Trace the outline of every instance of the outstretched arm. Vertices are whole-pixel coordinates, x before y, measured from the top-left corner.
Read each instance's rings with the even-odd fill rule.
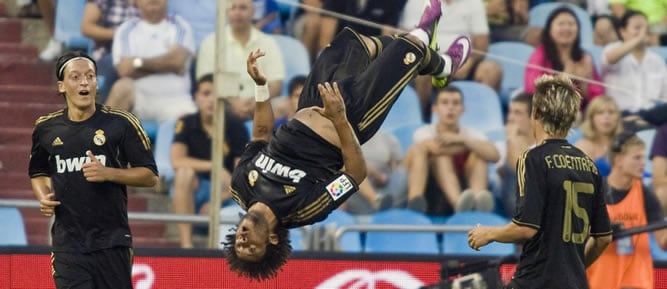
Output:
[[[253,127],[251,141],[256,141],[261,140],[268,141],[272,133],[274,124],[274,116],[268,89],[266,84],[267,82],[265,75],[260,70],[256,60],[265,55],[265,52],[258,50],[251,52],[247,60],[247,72],[255,82],[256,86],[255,97],[256,101],[256,105],[253,120]]]
[[[511,222],[506,225],[501,227],[490,227],[478,225],[478,226],[469,232],[468,237],[469,246],[473,249],[477,250],[491,242],[510,243],[517,243],[524,242],[531,239],[537,233],[537,229],[526,226],[520,226],[513,222]]]
[[[333,87],[330,83],[318,84],[318,89],[324,104],[324,108],[320,107],[313,107],[313,109],[332,122],[341,141],[341,148],[345,170],[343,171],[351,176],[357,184],[361,184],[366,177],[367,172],[367,168],[363,154],[360,145],[351,125],[347,120],[345,104],[337,84],[334,82]]]

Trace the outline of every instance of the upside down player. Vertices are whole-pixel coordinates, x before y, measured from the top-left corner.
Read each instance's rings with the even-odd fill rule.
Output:
[[[226,236],[224,250],[230,268],[243,276],[259,280],[274,277],[291,252],[287,229],[314,223],[323,220],[355,191],[366,176],[366,167],[360,145],[372,137],[379,128],[399,93],[418,73],[434,75],[434,85],[444,86],[448,75],[453,74],[470,55],[470,41],[465,37],[458,38],[443,55],[438,55],[434,35],[441,12],[440,0],[427,0],[420,24],[410,33],[396,37],[365,37],[348,28],[344,29],[321,54],[314,64],[299,100],[299,109],[294,118],[282,126],[272,135],[274,121],[264,77],[256,65],[256,59],[265,54],[259,51],[250,54],[247,62],[248,72],[257,84],[253,136],[232,176],[232,196],[247,213],[240,221],[235,232]]]
[[[570,80],[564,77],[545,75],[536,81],[531,118],[535,137],[539,145],[524,152],[517,162],[518,191],[516,211],[511,222],[503,227],[487,227],[479,225],[469,233],[469,246],[477,250],[493,241],[507,243],[523,243],[523,249],[516,272],[507,289],[589,289],[585,269],[597,259],[611,240],[610,221],[605,204],[601,177],[593,161],[581,151],[569,143],[565,138],[578,112],[581,97]]]

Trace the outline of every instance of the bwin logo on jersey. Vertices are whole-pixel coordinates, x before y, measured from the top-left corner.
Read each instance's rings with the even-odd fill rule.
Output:
[[[83,164],[90,162],[90,158],[88,156],[84,156],[71,158],[60,159],[60,155],[56,155],[55,158],[57,166],[57,173],[73,172],[77,171],[81,171]],[[100,161],[101,164],[106,166],[106,155],[96,155],[95,158]]]
[[[306,176],[306,172],[302,170],[298,169],[293,169],[290,167],[282,164],[267,156],[262,153],[258,157],[255,162],[255,166],[261,169],[263,173],[270,173],[280,177],[286,178],[290,178],[293,183],[299,183],[302,178]]]

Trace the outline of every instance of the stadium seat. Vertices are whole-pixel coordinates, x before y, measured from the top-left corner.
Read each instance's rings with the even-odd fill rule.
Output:
[[[298,40],[290,36],[271,34],[271,37],[274,39],[281,50],[282,56],[286,71],[283,86],[283,95],[287,95],[287,86],[290,80],[295,76],[302,75],[306,76],[309,74],[311,66],[308,52],[302,43]]]
[[[495,242],[485,246],[478,251],[471,249],[468,244],[468,236],[466,232],[453,232],[443,234],[443,254],[448,255],[460,255],[483,256],[506,256],[515,254],[516,250],[514,244],[505,244]],[[507,224],[508,220],[496,214],[485,212],[463,212],[452,215],[444,225],[475,225],[480,224],[484,225],[499,226]]]
[[[20,212],[17,208],[9,207],[0,207],[0,228],[2,228],[2,234],[0,234],[0,246],[26,246],[28,245],[24,222],[22,216]]]
[[[302,227],[298,228],[295,228],[289,229],[290,244],[291,246],[293,251],[302,251],[306,250],[307,246],[304,242],[305,242],[305,229]]]
[[[643,180],[646,185],[650,185],[652,182],[652,161],[650,158],[650,153],[656,133],[656,128],[647,129],[637,132],[637,136],[644,142],[646,150],[645,153],[645,160],[646,160],[644,176],[644,180]]]
[[[487,52],[487,58],[489,58],[502,66],[503,74],[501,85],[501,90],[500,95],[504,105],[508,105],[511,93],[516,90],[522,87],[524,83],[525,65],[527,63],[530,56],[534,52],[534,47],[522,42],[514,42],[509,41],[505,42],[497,42],[490,45]]]
[[[141,121],[141,125],[147,135],[152,143],[155,143],[156,141],[157,136],[160,124],[158,122],[149,120],[139,120]]]
[[[580,25],[581,45],[584,47],[588,47],[593,45],[593,26],[589,15],[587,11],[573,4],[565,3],[544,3],[534,7],[529,10],[529,27],[540,27],[542,28],[546,26],[546,22],[550,13],[559,7],[566,6],[573,10],[579,21]]]
[[[660,247],[655,239],[654,235],[651,233],[649,234],[650,238],[650,245],[651,255],[653,259],[653,261],[667,261],[667,251],[663,251]]]
[[[419,98],[415,90],[411,86],[406,86],[398,97],[388,113],[387,116],[380,129],[386,132],[390,132],[399,127],[411,125],[423,124],[422,115],[422,111]]]
[[[81,34],[81,24],[86,0],[69,0],[65,1],[58,1],[56,6],[54,34],[55,39],[63,43],[68,50],[78,50],[87,51],[92,46],[92,42],[89,38],[85,37]]]
[[[333,210],[325,220],[314,225],[323,226],[332,226],[334,230],[336,230],[341,227],[349,225],[353,225],[357,223],[355,217],[344,211],[340,210]],[[341,251],[346,252],[360,252],[362,251],[360,235],[359,232],[353,231],[344,233],[339,240],[339,247]]]
[[[162,178],[167,181],[171,181],[174,176],[174,171],[171,162],[170,151],[171,153],[171,146],[174,135],[174,129],[177,120],[168,120],[161,123],[157,131],[157,138],[155,142],[154,151],[156,164],[159,173]]]
[[[168,1],[168,12],[182,17],[189,23],[192,28],[196,47],[199,48],[202,41],[209,35],[215,32],[217,12],[217,0],[182,1],[172,1]]]
[[[455,81],[450,84],[462,90],[463,95],[463,99],[465,111],[460,120],[460,124],[466,127],[470,127],[478,130],[483,133],[499,130],[503,130],[503,121],[502,110],[499,98],[495,91],[486,85],[472,81]],[[431,124],[436,122],[436,117],[433,113]]]
[[[394,128],[392,131],[392,133],[398,140],[402,150],[402,154],[404,157],[407,151],[413,143],[414,139],[413,137],[414,133],[417,129],[426,124],[418,123],[413,124],[408,124]]]
[[[421,254],[439,254],[436,233],[422,232],[424,233],[406,232],[368,232],[366,238],[366,252],[375,253],[398,253]],[[391,210],[382,211],[374,214],[371,219],[371,224],[391,224],[414,225],[432,225],[431,220],[423,214],[407,209],[389,209]]]
[[[652,46],[654,47],[649,47],[650,50],[658,54],[667,62],[667,46]]]

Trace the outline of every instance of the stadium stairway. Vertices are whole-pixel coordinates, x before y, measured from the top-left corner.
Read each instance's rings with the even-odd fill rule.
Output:
[[[2,17],[8,13],[3,1],[0,1],[0,62],[0,199],[34,199],[27,173],[33,124],[37,117],[64,107],[64,99],[57,94],[54,73],[53,63],[43,63],[38,60],[38,49],[31,44],[35,35],[32,31],[22,35],[24,28],[42,24],[40,20],[17,19]],[[167,238],[167,226],[161,223],[145,222],[131,222],[135,247],[152,248],[178,247],[178,241]],[[28,237],[28,244],[32,246],[48,245],[49,235],[49,219],[40,216],[38,209],[21,209]],[[128,195],[129,210],[133,212],[147,212],[153,201],[162,197],[150,192],[143,192],[130,188]]]

